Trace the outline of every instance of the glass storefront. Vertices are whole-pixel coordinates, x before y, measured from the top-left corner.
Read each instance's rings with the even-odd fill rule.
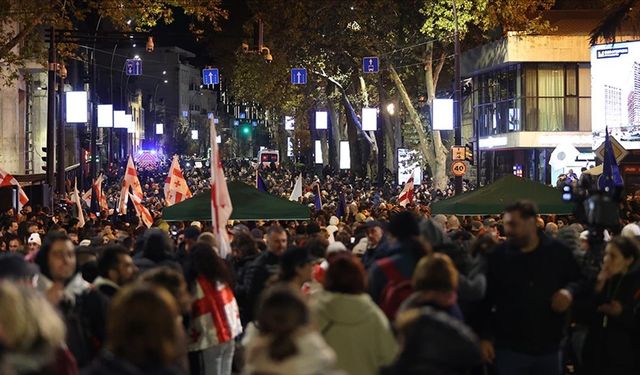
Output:
[[[525,63],[510,65],[500,69],[478,75],[473,77],[474,86],[473,97],[474,120],[477,124],[480,137],[491,136],[519,131],[590,131],[591,125],[590,71],[589,64],[569,63]]]

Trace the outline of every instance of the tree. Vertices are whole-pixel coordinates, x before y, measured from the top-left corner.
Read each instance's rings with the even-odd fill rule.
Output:
[[[610,41],[614,41],[623,24],[628,23],[637,32],[640,25],[640,0],[610,0],[608,3],[605,16],[595,29],[591,31],[590,42],[593,45],[597,44],[599,40]]]
[[[418,97],[425,95],[428,110],[442,85],[441,73],[450,71],[453,50],[452,38],[455,25],[450,0],[354,0],[348,1],[304,2],[291,0],[253,1],[250,8],[265,21],[265,36],[274,56],[288,75],[288,69],[297,65],[307,67],[313,76],[307,87],[291,89],[304,95],[306,108],[314,105],[313,101],[332,101],[333,107],[342,109],[341,115],[346,121],[352,151],[361,145],[365,152],[352,152],[352,163],[357,167],[364,163],[353,162],[359,156],[369,161],[370,174],[377,172],[374,164],[378,149],[376,137],[361,130],[358,114],[362,106],[382,106],[385,94],[395,92],[399,95],[417,140],[416,147],[431,170],[436,186],[443,189],[447,182],[446,167],[447,148],[440,132],[430,132],[429,119],[418,107]],[[491,34],[501,36],[508,31],[532,32],[542,29],[547,25],[541,15],[554,4],[554,0],[455,0],[458,8],[458,23],[463,41],[477,43],[485,41]],[[361,69],[361,59],[365,56],[381,56],[383,72],[376,76],[363,76]],[[296,106],[300,104],[285,94],[277,98],[283,103],[274,103],[275,107]],[[286,75],[279,84],[290,86]],[[359,143],[354,138],[356,133],[365,142]],[[262,84],[257,90],[270,86]]]
[[[203,35],[205,29],[216,28],[221,20],[227,17],[227,12],[221,8],[222,0],[130,0],[125,2],[118,0],[0,0],[0,78],[6,84],[10,84],[17,76],[28,60],[36,60],[45,64],[46,58],[40,32],[45,28],[68,29],[76,29],[89,19],[98,19],[104,22],[109,22],[114,29],[125,31],[143,31],[156,25],[160,22],[167,24],[173,22],[174,11],[181,10],[192,19],[189,29],[197,36]],[[73,46],[60,46],[60,49],[73,50]]]

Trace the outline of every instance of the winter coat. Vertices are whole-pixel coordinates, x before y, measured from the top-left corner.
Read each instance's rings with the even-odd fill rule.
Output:
[[[275,361],[269,356],[269,351],[273,338],[268,336],[258,335],[249,341],[246,348],[246,364],[244,373],[249,375],[254,374],[285,375],[322,375],[332,373],[335,366],[336,356],[334,352],[326,343],[323,338],[318,332],[306,328],[302,328],[292,334],[294,343],[297,349],[297,353],[281,361]]]
[[[487,295],[479,312],[480,332],[483,338],[494,340],[496,347],[531,355],[543,355],[558,351],[563,337],[567,314],[554,312],[551,307],[552,297],[559,290],[565,288],[576,294],[575,290],[581,278],[580,269],[570,250],[557,241],[539,232],[540,240],[537,250],[525,253],[508,242],[501,244],[488,256]]]
[[[583,349],[584,369],[584,374],[640,374],[640,273],[633,272],[625,275],[617,275],[606,282],[601,292],[596,293],[592,287],[592,294],[586,298],[585,308],[589,309],[588,332]],[[618,316],[609,316],[597,311],[597,307],[613,300],[618,301],[622,306],[622,313]]]
[[[403,349],[394,363],[380,373],[384,375],[419,375],[426,374],[449,375],[459,375],[468,374],[469,370],[481,363],[481,357],[477,339],[471,330],[461,322],[445,313],[427,306],[420,308],[418,317],[409,330],[405,332]]]
[[[99,276],[93,281],[93,286],[105,296],[109,299],[113,298],[119,289],[120,287],[115,283],[109,279]]]
[[[62,300],[57,307],[61,313],[67,329],[67,346],[74,356],[80,369],[87,366],[98,354],[105,339],[105,335],[107,300],[101,293],[96,290],[78,273],[65,286]],[[38,278],[37,289],[44,294],[52,285],[52,281],[42,274]]]
[[[242,278],[239,282],[245,290],[240,294],[242,297],[238,302],[240,303],[241,319],[244,326],[254,319],[254,311],[259,297],[266,285],[268,280],[279,272],[280,257],[268,251],[261,254],[247,266]]]
[[[358,375],[377,374],[381,366],[391,363],[397,353],[397,345],[386,316],[367,294],[361,294],[355,295],[322,291],[312,296],[310,306],[314,322],[328,344],[337,353],[337,367],[351,375]]]

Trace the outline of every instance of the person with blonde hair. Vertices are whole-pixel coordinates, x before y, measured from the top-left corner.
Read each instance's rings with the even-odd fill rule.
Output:
[[[0,359],[0,374],[29,374],[38,373],[46,368],[50,368],[55,360],[59,350],[63,350],[65,337],[65,324],[48,301],[33,289],[24,285],[20,285],[7,281],[1,281],[0,286],[0,343],[4,348],[4,352]],[[66,374],[77,374],[77,368],[72,360],[73,370]]]
[[[415,292],[401,305],[400,311],[405,311],[409,309],[414,308],[429,306],[437,310],[442,311],[463,322],[463,315],[457,303],[457,293],[459,278],[459,274],[452,261],[448,255],[441,253],[434,253],[424,257],[419,261],[413,274],[412,283]]]

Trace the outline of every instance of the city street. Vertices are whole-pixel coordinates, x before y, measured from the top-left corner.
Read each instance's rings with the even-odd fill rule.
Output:
[[[130,1],[8,0],[0,9],[0,374],[19,375],[419,375],[640,375],[640,0],[134,0]]]

